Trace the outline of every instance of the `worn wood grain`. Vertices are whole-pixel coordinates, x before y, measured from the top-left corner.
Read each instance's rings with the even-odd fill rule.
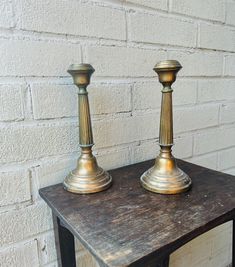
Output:
[[[152,160],[110,171],[114,182],[112,187],[106,191],[91,195],[78,195],[66,192],[60,184],[41,189],[40,194],[67,228],[73,233],[98,260],[104,266],[116,267],[133,266],[151,266],[154,261],[158,264],[172,252],[195,237],[235,217],[235,177],[182,161],[178,159],[178,165],[192,178],[193,186],[189,192],[177,195],[161,195],[152,193],[145,190],[140,186],[139,179],[141,174],[153,164]]]

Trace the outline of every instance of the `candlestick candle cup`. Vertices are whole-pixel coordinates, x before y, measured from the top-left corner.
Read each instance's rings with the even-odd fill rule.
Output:
[[[144,188],[148,190],[156,193],[167,194],[175,194],[180,193],[186,191],[190,188],[192,183],[190,177],[183,171],[177,166],[176,159],[173,157],[171,149],[173,145],[173,125],[172,102],[172,91],[171,85],[175,82],[177,73],[182,67],[178,61],[174,60],[166,60],[159,63],[155,65],[154,70],[158,75],[159,81],[163,86],[162,93],[161,113],[160,120],[160,129],[159,138],[160,152],[155,161],[154,166],[145,172],[140,178],[141,184]]]
[[[92,74],[95,70],[90,64],[74,64],[69,67],[68,72],[72,75],[74,83],[78,88],[79,116],[79,143],[81,150],[81,154],[77,162],[77,168],[71,171],[65,179],[63,185],[66,190],[75,193],[83,194],[94,193],[102,191],[108,188],[112,184],[112,179],[108,172],[104,171],[101,167],[98,166],[95,156],[92,154],[93,138],[91,121],[87,89],[86,89],[90,82],[90,78]]]

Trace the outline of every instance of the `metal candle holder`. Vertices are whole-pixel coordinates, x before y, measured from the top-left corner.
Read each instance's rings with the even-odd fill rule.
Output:
[[[162,94],[161,112],[160,123],[159,143],[160,147],[160,153],[157,157],[154,166],[148,170],[141,176],[140,180],[143,187],[148,190],[156,193],[167,194],[174,194],[186,191],[190,188],[191,184],[191,180],[188,175],[181,170],[177,165],[176,161],[171,152],[171,149],[173,145],[173,125],[172,102],[172,90],[171,86],[176,79],[177,72],[182,68],[181,64],[177,61],[173,60],[166,60],[159,63],[155,65],[154,70],[159,76],[159,82],[163,85]]]
[[[93,140],[92,129],[90,114],[88,97],[88,93],[86,89],[90,82],[90,78],[92,74],[95,70],[90,64],[74,64],[69,67],[68,72],[72,75],[75,85],[79,88],[78,92],[79,106],[79,143],[81,150],[81,154],[77,162],[77,167],[71,172],[68,175],[65,179],[63,185],[66,190],[75,193],[80,193],[82,194],[93,193],[105,190],[111,185],[112,179],[108,172],[105,171],[100,167],[98,165],[95,157],[92,153]]]

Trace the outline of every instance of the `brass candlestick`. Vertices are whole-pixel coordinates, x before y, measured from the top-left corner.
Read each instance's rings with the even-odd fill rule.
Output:
[[[93,193],[105,190],[111,185],[112,179],[110,175],[100,167],[98,165],[95,157],[92,153],[93,140],[92,129],[89,106],[88,97],[88,93],[86,89],[90,82],[90,78],[92,74],[95,70],[91,65],[87,64],[74,64],[69,67],[68,71],[72,76],[75,84],[79,89],[78,93],[79,103],[79,141],[81,150],[81,154],[77,162],[77,167],[65,178],[64,183],[64,188],[68,191],[75,193],[79,193],[84,194],[89,193]]]
[[[160,148],[160,155],[156,158],[155,165],[144,173],[140,178],[142,186],[146,189],[153,192],[164,194],[174,194],[186,191],[190,188],[191,184],[191,180],[188,175],[181,170],[177,165],[176,161],[171,152],[171,148],[173,145],[173,127],[172,104],[172,91],[171,85],[176,79],[177,73],[182,67],[178,61],[172,60],[166,60],[159,63],[155,65],[154,70],[158,74],[160,83],[163,85],[160,124],[159,142]]]

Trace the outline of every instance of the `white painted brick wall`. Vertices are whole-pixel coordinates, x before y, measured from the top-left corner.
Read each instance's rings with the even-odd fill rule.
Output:
[[[78,150],[78,130],[75,123],[71,124],[72,123],[60,124],[58,125],[54,123],[49,124],[47,123],[41,123],[39,124],[22,125],[15,127],[12,125],[4,127],[0,127],[0,138],[2,141],[2,145],[0,153],[0,163],[27,161],[27,160],[36,159],[43,157],[61,154],[70,153]]]
[[[7,212],[1,214],[0,242],[0,246],[6,246],[30,237],[40,232],[48,231],[52,226],[52,222],[50,219],[51,213],[49,209],[41,200],[40,203],[26,207],[22,211],[22,209],[18,210],[14,210]]]
[[[152,69],[155,64],[157,59],[161,60],[167,56],[165,52],[161,50],[145,49],[136,48],[130,47],[109,47],[105,46],[97,47],[91,47],[87,46],[85,53],[85,61],[89,62],[96,67],[96,71],[94,74],[95,78],[97,76],[105,77],[109,76],[116,77],[151,77],[155,75]],[[137,65],[136,62],[140,62]]]
[[[235,19],[234,15],[235,9],[235,5],[234,1],[229,1],[225,4],[227,4],[226,13],[226,23],[231,25],[235,25]]]
[[[168,8],[167,1],[163,0],[148,0],[144,1],[140,0],[127,0],[127,2],[128,2],[140,5],[146,7],[148,7],[163,10],[167,10]]]
[[[25,243],[20,244],[16,246],[13,246],[9,248],[5,249],[0,252],[0,267],[26,267],[39,266],[39,261],[37,247],[37,242],[36,240],[32,240],[32,241]]]
[[[187,16],[190,16],[204,19],[208,20],[212,20],[224,22],[225,18],[225,10],[224,5],[225,5],[224,1],[220,0],[193,0],[189,1],[181,0],[170,0],[170,7],[171,11],[176,13],[183,14]]]
[[[134,84],[133,93],[133,110],[146,110],[159,109],[161,106],[161,84],[154,81],[145,81],[143,82],[138,82]],[[175,106],[190,105],[195,104],[197,99],[197,82],[192,80],[188,81],[189,80],[182,80],[178,79],[180,80],[175,84],[172,87],[174,91],[173,105]],[[145,99],[145,101],[142,100]]]
[[[6,121],[23,120],[24,118],[24,114],[23,95],[24,95],[23,90],[24,90],[23,86],[16,84],[1,84],[0,87],[0,121]]]
[[[230,76],[234,77],[235,75],[235,55],[233,54],[228,54],[230,55],[226,55],[225,58],[225,65],[224,67],[225,73],[224,72],[225,76]]]
[[[130,22],[130,40],[136,42],[161,44],[172,45],[177,45],[181,46],[194,47],[196,44],[196,35],[197,33],[196,28],[196,24],[192,22],[178,19],[160,16],[156,16],[156,14],[149,15],[144,13],[135,12],[137,13],[131,13],[129,18]],[[154,27],[149,26],[154,24]],[[156,29],[158,30],[156,34]]]
[[[234,113],[235,115],[235,103],[225,103],[227,104],[222,104],[221,107],[221,114],[220,118],[221,124],[224,123],[233,123],[235,120]]]
[[[181,63],[183,67],[183,69],[179,72],[179,76],[199,76],[203,77],[212,76],[220,76],[222,75],[223,67],[223,54],[221,53],[217,53],[209,51],[209,52],[202,50],[195,50],[197,51],[192,50],[176,51],[172,51],[170,50],[168,58],[177,58]]]
[[[72,61],[81,61],[81,56],[80,52],[79,45],[66,42],[47,41],[21,40],[4,39],[0,39],[0,44],[1,58],[3,62],[7,62],[9,64],[0,64],[0,75],[3,76],[63,76],[67,75],[64,65],[68,66]]]
[[[28,171],[22,170],[16,170],[18,171],[1,172],[0,175],[0,196],[1,194],[0,203],[0,207],[4,206],[23,202],[32,200],[31,199],[30,182],[30,176]]]
[[[199,105],[191,107],[183,108],[179,109],[175,109],[174,116],[174,129],[176,133],[181,132],[185,132],[200,129],[202,129],[206,127],[210,127],[218,125],[219,106],[217,105],[212,104],[210,105]]]
[[[217,25],[213,25],[206,23],[200,23],[200,27],[199,34],[200,38],[199,39],[199,47],[204,48],[208,48],[221,50],[228,51],[235,51],[235,30],[230,28],[226,28],[225,26]]]
[[[69,2],[65,1],[48,0],[46,1],[31,1],[23,0],[19,2],[19,28],[26,30],[31,30],[41,32],[45,32],[86,36],[103,37],[103,38],[124,40],[126,36],[125,17],[125,12],[122,10],[117,10],[110,8],[102,7],[91,5],[84,5],[75,0]]]
[[[1,0],[0,5],[0,141],[0,267],[57,267],[51,216],[50,210],[40,198],[37,189],[61,182],[69,171],[75,167],[78,152],[77,91],[67,70],[68,66],[72,63],[81,61],[91,63],[96,70],[92,78],[92,85],[88,88],[89,94],[95,143],[94,151],[100,165],[106,169],[115,168],[155,157],[158,152],[158,138],[161,95],[161,86],[153,70],[155,63],[166,58],[179,60],[183,66],[173,87],[175,143],[173,150],[174,155],[200,165],[235,175],[235,4],[234,0],[89,0],[85,1],[71,0],[40,0],[36,1],[20,0]],[[170,267],[227,267],[231,262],[231,222],[217,228],[194,240],[171,255]],[[77,256],[80,266],[98,267],[97,263],[77,240]]]
[[[229,100],[233,101],[235,98],[234,90],[235,86],[235,80],[233,79],[208,79],[206,80],[202,80],[198,81],[198,102],[202,102],[221,101],[225,100],[223,101]]]
[[[235,146],[235,128],[234,126],[232,126],[227,127],[223,127],[213,128],[209,130],[203,131],[194,135],[194,154],[196,155],[203,154],[207,152],[213,152],[215,149],[215,147],[219,150],[232,146]]]
[[[0,14],[1,12],[0,21],[0,27],[6,28],[10,28],[13,27],[14,23],[13,13],[12,2],[9,0],[1,0],[0,5]]]

